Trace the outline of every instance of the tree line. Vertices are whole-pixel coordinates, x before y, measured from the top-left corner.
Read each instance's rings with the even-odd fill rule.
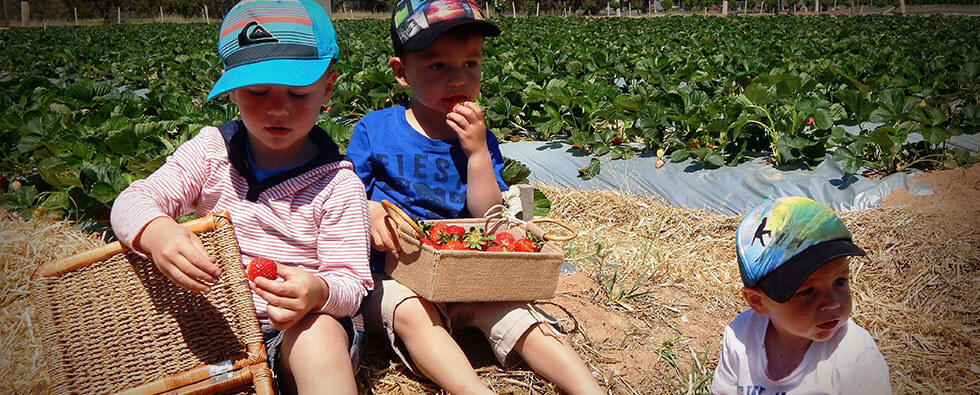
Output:
[[[102,19],[106,22],[115,21],[119,12],[126,18],[154,18],[159,16],[161,11],[167,15],[189,18],[201,18],[205,5],[212,20],[218,20],[237,0],[29,0],[31,20],[70,19],[76,15],[81,19]],[[493,15],[511,15],[515,10],[519,15],[558,14],[569,13],[591,15],[598,15],[611,8],[630,9],[642,12],[652,11],[656,0],[475,0],[482,6],[489,9]],[[791,11],[792,4],[811,9],[815,0],[730,0],[730,6],[733,11],[753,12],[758,11],[768,12]],[[394,2],[390,0],[331,0],[332,12],[353,11],[377,13],[389,13]],[[721,6],[722,0],[658,0],[663,9],[669,9],[673,6],[695,11]],[[20,20],[21,0],[2,0],[4,22]],[[907,5],[945,4],[956,5],[980,5],[980,0],[906,0]],[[867,5],[880,7],[897,4],[897,0],[839,0],[841,6]],[[822,0],[821,9],[825,8],[834,1]]]

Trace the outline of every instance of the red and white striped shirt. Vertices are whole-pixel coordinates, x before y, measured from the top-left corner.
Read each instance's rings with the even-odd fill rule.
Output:
[[[353,316],[358,309],[362,298],[373,285],[368,263],[369,243],[369,219],[364,188],[349,161],[339,160],[322,164],[261,191],[254,202],[246,198],[250,184],[229,158],[230,146],[217,127],[205,127],[193,138],[180,146],[159,169],[145,179],[135,181],[120,194],[113,205],[111,219],[113,231],[123,244],[131,246],[134,239],[151,220],[163,216],[175,218],[194,211],[196,218],[220,210],[229,211],[245,266],[253,257],[264,257],[289,266],[300,267],[322,279],[329,286],[329,296],[324,306],[313,312],[328,314],[335,317]],[[257,315],[262,322],[267,322],[266,301],[253,292],[252,297]],[[242,127],[236,133],[245,134]]]

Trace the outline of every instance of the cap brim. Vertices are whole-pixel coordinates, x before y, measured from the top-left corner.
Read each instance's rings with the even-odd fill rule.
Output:
[[[307,86],[316,82],[326,71],[333,59],[328,58],[315,60],[307,59],[286,59],[270,60],[238,66],[224,72],[215,84],[206,99],[210,100],[221,94],[232,90],[248,86],[259,85]]]
[[[486,20],[471,20],[454,21],[440,24],[433,24],[412,38],[401,48],[402,52],[407,51],[412,52],[421,50],[427,47],[441,35],[452,28],[465,25],[475,25],[480,28],[485,37],[493,37],[501,35],[501,30],[494,24]]]
[[[845,256],[866,255],[865,251],[848,240],[833,240],[814,245],[802,251],[775,269],[757,282],[756,286],[777,303],[783,303],[789,300],[808,277],[821,266],[831,260]]]

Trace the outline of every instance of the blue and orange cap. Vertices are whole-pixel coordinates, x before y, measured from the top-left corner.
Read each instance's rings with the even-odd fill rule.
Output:
[[[245,0],[236,4],[225,16],[220,29],[218,43],[218,52],[221,57],[224,71],[208,95],[208,100],[228,91],[247,86],[267,84],[291,86],[307,86],[316,82],[339,55],[339,49],[334,29],[328,16],[320,5],[310,0]]]
[[[501,32],[497,26],[487,20],[481,8],[473,0],[398,0],[392,14],[391,33],[395,55],[400,56],[406,51],[410,52],[419,51],[427,47],[441,35],[450,29],[466,24],[470,24],[480,29],[485,37],[498,36]]]
[[[745,287],[757,287],[775,301],[781,303],[788,301],[808,277],[821,266],[831,260],[844,256],[865,255],[864,251],[853,243],[851,234],[844,223],[834,212],[817,202],[803,197],[783,197],[773,200],[767,200],[748,212],[737,228],[735,241],[740,274]]]

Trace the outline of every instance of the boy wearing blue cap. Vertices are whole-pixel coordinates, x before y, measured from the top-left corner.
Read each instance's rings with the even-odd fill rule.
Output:
[[[330,137],[315,125],[322,107],[329,102],[337,75],[330,65],[338,59],[338,47],[331,21],[319,5],[310,0],[245,0],[235,5],[224,18],[217,43],[225,71],[211,90],[208,100],[226,92],[239,109],[242,118],[216,127],[205,127],[195,137],[180,146],[159,169],[144,180],[135,181],[118,196],[112,211],[112,227],[122,243],[152,257],[158,269],[175,283],[193,292],[207,292],[222,274],[197,237],[172,219],[193,212],[199,217],[214,211],[228,211],[234,224],[244,266],[255,257],[275,260],[281,282],[257,276],[249,285],[256,313],[260,320],[269,355],[280,389],[289,393],[357,393],[353,372],[363,325],[356,313],[372,282],[368,264],[369,220],[363,185]]]
[[[388,62],[398,83],[411,89],[412,97],[408,103],[366,114],[356,126],[346,152],[367,189],[372,221],[372,268],[375,273],[375,289],[365,303],[364,313],[369,327],[384,334],[396,353],[412,371],[423,374],[450,393],[493,393],[474,372],[462,350],[450,335],[453,328],[476,327],[485,334],[497,359],[506,367],[524,360],[535,370],[572,394],[603,393],[600,387],[578,355],[538,312],[529,310],[524,302],[478,303],[431,303],[384,273],[384,250],[399,254],[398,239],[379,202],[384,199],[394,202],[415,218],[432,219],[480,216],[503,199],[501,192],[509,189],[502,180],[503,159],[495,136],[487,130],[481,107],[474,102],[479,94],[483,62],[482,51],[484,37],[500,35],[499,28],[486,20],[477,3],[467,0],[399,0],[392,15],[391,33],[395,55]]]
[[[852,304],[849,286],[848,257],[866,253],[853,243],[851,233],[837,215],[819,203],[803,197],[785,197],[764,202],[750,211],[741,222],[736,232],[736,249],[741,277],[744,285],[742,292],[751,309],[738,315],[725,329],[721,354],[710,391],[717,394],[810,393],[835,394],[891,394],[887,365],[873,338],[850,318]]]

